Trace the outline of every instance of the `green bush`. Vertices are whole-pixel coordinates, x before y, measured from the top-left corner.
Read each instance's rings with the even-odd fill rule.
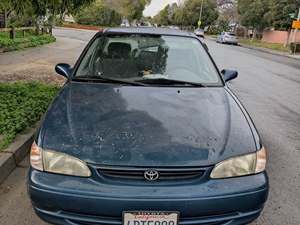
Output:
[[[8,146],[13,140],[18,133],[31,126],[38,121],[46,110],[49,104],[57,93],[59,89],[59,87],[52,85],[48,85],[40,83],[34,82],[27,83],[21,82],[19,83],[0,83],[0,134],[3,138],[0,139],[0,150]]]
[[[35,35],[30,32],[29,32],[23,37],[21,32],[17,32],[16,34],[16,38],[14,39],[10,39],[9,34],[8,32],[0,32],[0,48],[4,48],[5,52],[6,51],[18,50],[30,47],[34,47],[45,44],[53,42],[55,42],[56,38],[51,35],[47,34],[41,35]]]
[[[210,26],[207,32],[207,34],[212,35],[218,35],[223,31],[225,31],[223,29],[217,26]]]

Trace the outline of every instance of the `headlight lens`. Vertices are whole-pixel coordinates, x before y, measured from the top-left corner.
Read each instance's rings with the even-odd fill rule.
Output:
[[[267,159],[265,147],[255,153],[237,157],[231,158],[217,164],[212,171],[210,177],[214,179],[223,178],[235,177],[256,174],[264,171],[266,167],[266,157]]]
[[[31,166],[36,169],[42,171],[59,174],[84,177],[91,177],[91,172],[86,163],[72,156],[66,154],[53,151],[49,150],[44,150],[40,148],[34,142],[31,149],[30,162],[31,160]]]

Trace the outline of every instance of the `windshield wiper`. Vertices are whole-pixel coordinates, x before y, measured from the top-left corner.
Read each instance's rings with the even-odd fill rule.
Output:
[[[88,76],[76,76],[71,80],[76,81],[82,81],[105,82],[115,83],[122,84],[127,84],[137,86],[147,86],[146,84],[139,82],[135,81],[131,81],[119,79],[117,79],[101,76],[94,76],[90,75]]]
[[[173,84],[179,84],[192,86],[199,87],[205,87],[207,86],[201,83],[187,81],[181,80],[176,80],[165,78],[152,78],[150,79],[146,78],[144,79],[135,80],[135,82],[150,84],[160,84],[164,85]]]

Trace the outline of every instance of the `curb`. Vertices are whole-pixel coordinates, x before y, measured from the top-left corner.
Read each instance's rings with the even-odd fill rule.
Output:
[[[4,181],[17,166],[26,156],[29,152],[32,143],[34,139],[34,135],[36,130],[35,128],[28,128],[30,129],[25,130],[25,132],[18,135],[17,136],[12,144],[11,144],[5,149],[0,152],[0,184]]]
[[[279,56],[286,57],[291,59],[300,60],[300,56],[298,57],[296,57],[292,55],[286,54],[279,52],[273,51],[268,49],[256,47],[251,46],[242,44],[239,44],[239,46],[245,48],[253,50],[255,50],[266,53]]]
[[[63,30],[76,30],[81,31],[90,32],[92,31],[96,33],[102,29],[94,30],[96,29],[87,29],[79,28],[67,27],[57,26],[59,27],[55,27],[53,28],[60,30],[58,29]]]

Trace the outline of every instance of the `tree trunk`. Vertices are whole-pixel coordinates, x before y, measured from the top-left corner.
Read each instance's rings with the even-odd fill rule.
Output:
[[[257,31],[257,29],[255,28],[253,28],[252,40],[256,39]]]
[[[8,13],[6,9],[4,11],[4,28],[7,28],[7,23],[8,25],[7,18]]]
[[[36,35],[39,35],[40,31],[39,29],[40,29],[38,22],[36,20],[35,24],[36,30],[35,31]],[[38,19],[37,18],[37,20],[38,20]]]
[[[287,38],[284,44],[284,47],[287,47],[288,46],[290,42],[290,38],[292,30],[290,29],[289,28]]]
[[[14,39],[13,40],[16,38],[16,34],[15,27],[12,26],[11,28],[10,35],[10,39]]]

